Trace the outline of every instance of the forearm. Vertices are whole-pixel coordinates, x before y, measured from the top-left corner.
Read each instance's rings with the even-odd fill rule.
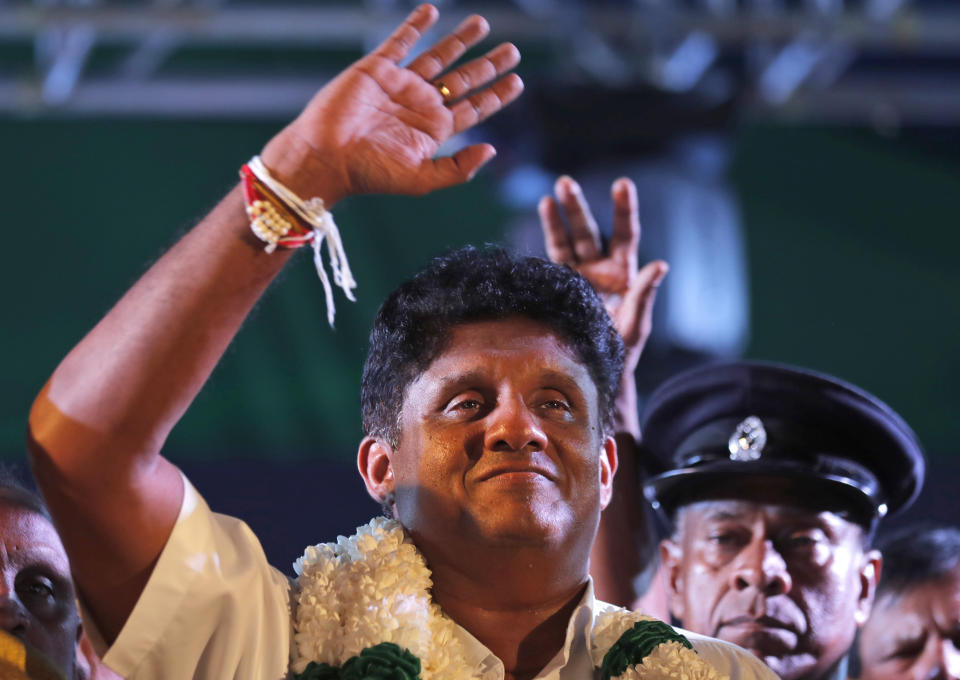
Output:
[[[632,370],[626,370],[617,395],[614,424],[618,455],[618,465],[611,502],[602,513],[600,525],[591,556],[591,574],[594,578],[597,595],[600,599],[629,608],[643,593],[638,591],[637,584],[644,582],[642,576],[650,569],[656,557],[656,534],[651,510],[640,489],[639,439],[640,433],[636,386]]]
[[[106,640],[111,640],[118,634],[143,589],[175,523],[183,492],[179,473],[159,455],[165,439],[202,386],[250,310],[289,257],[289,251],[266,254],[250,232],[240,191],[234,188],[208,216],[155,263],[59,365],[34,404],[29,422],[29,441],[34,472],[68,550],[78,586]]]
[[[624,442],[630,445],[631,460],[635,443],[640,441],[640,427],[638,395],[634,374],[637,361],[631,360],[624,369],[615,399],[614,410],[614,432],[620,445],[620,436],[629,436],[630,440]],[[622,454],[620,465],[623,465]]]

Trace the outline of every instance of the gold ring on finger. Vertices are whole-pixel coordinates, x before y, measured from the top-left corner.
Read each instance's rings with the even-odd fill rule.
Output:
[[[452,97],[452,93],[450,89],[441,81],[436,81],[435,86],[445,101],[448,101]]]

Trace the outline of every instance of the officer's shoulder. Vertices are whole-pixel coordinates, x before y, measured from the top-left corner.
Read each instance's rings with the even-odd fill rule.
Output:
[[[710,663],[720,674],[728,677],[732,680],[776,680],[778,676],[756,657],[738,646],[728,642],[675,627],[676,631],[688,639],[699,655]]]

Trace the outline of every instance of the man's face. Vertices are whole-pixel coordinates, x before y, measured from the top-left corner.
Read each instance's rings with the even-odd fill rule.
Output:
[[[571,349],[546,327],[527,319],[514,319],[469,323],[455,327],[447,349],[408,387],[400,418],[401,440],[391,460],[398,519],[418,538],[437,542],[456,535],[483,545],[520,546],[567,545],[570,540],[591,543],[602,505],[607,503],[616,456],[612,440],[603,436],[599,423],[597,390],[586,368]]]
[[[29,510],[0,501],[0,625],[2,629],[38,650],[69,676],[73,673],[79,632],[79,623],[67,556],[58,535],[52,525],[43,517]]]
[[[951,574],[940,580],[922,584],[900,594],[885,594],[878,599],[870,616],[861,633],[859,644],[863,680],[955,680],[960,677],[960,568],[956,568]]]
[[[672,610],[685,628],[732,642],[753,652],[785,680],[822,677],[849,650],[858,624],[866,618],[880,562],[876,553],[864,554],[861,528],[830,512],[815,512],[794,507],[730,500],[700,502],[680,509],[676,540],[663,542],[662,552],[670,579]]]

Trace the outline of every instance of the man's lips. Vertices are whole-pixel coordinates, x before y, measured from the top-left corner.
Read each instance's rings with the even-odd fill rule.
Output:
[[[496,478],[514,478],[519,479],[539,477],[543,477],[551,481],[557,481],[551,470],[541,466],[526,464],[512,464],[510,465],[501,465],[493,467],[485,471],[478,476],[477,480],[481,482]]]
[[[722,628],[757,629],[755,630],[774,629],[784,630],[795,634],[799,634],[797,628],[793,623],[768,616],[755,617],[745,615],[722,621],[718,627],[714,637]]]

